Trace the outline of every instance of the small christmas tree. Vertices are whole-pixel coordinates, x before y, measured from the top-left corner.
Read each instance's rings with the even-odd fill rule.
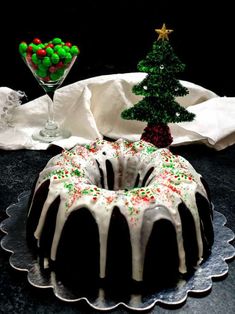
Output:
[[[162,27],[163,28],[154,30],[159,34],[157,41],[154,41],[152,50],[147,55],[145,59],[139,62],[137,67],[139,71],[147,73],[147,76],[138,84],[133,87],[132,91],[137,95],[144,95],[144,98],[132,107],[123,111],[121,114],[122,119],[137,120],[147,122],[147,126],[144,130],[141,139],[152,143],[158,147],[167,147],[172,143],[173,139],[171,135],[168,123],[175,123],[185,121],[192,121],[194,118],[194,114],[189,112],[177,103],[175,99],[176,96],[185,96],[189,91],[184,87],[176,77],[176,75],[184,70],[184,66],[175,54],[169,42],[168,36],[173,30],[166,29],[165,23]]]

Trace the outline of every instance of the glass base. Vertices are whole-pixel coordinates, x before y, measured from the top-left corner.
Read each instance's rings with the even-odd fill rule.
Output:
[[[68,138],[71,136],[71,132],[67,130],[63,129],[57,129],[55,133],[55,129],[50,135],[50,132],[48,132],[48,129],[45,133],[45,128],[44,130],[36,131],[32,136],[33,139],[38,141],[48,143],[59,140]]]

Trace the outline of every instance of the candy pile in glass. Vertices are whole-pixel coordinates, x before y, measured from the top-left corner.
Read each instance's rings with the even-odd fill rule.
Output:
[[[19,45],[19,51],[24,60],[27,64],[37,79],[39,79],[42,84],[55,83],[60,83],[66,75],[66,73],[71,67],[76,58],[80,52],[78,47],[70,42],[64,42],[59,38],[55,38],[50,41],[44,43],[38,38],[34,38],[30,45],[25,42],[21,42]]]

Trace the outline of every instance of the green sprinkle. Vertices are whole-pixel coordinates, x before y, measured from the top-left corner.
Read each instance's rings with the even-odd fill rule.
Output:
[[[79,177],[81,176],[81,172],[77,169],[75,169],[72,173],[72,175],[75,175]]]

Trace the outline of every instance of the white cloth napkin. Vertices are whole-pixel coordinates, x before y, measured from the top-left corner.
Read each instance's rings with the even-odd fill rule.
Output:
[[[136,96],[132,91],[132,86],[144,79],[146,73],[127,73],[99,76],[84,80],[62,87],[56,91],[54,102],[55,118],[58,123],[72,132],[72,136],[67,139],[53,142],[53,144],[69,149],[76,144],[82,144],[104,136],[115,139],[122,137],[131,141],[138,140],[146,124],[138,121],[125,120],[121,118],[121,112],[126,108],[132,106],[140,100],[143,96]],[[190,94],[176,99],[180,104],[196,114],[195,120],[191,122],[185,122],[169,125],[174,139],[172,145],[179,145],[200,142],[219,150],[235,143],[235,97],[219,97],[213,92],[191,82],[181,81],[184,86],[188,88]],[[49,99],[46,95],[21,105],[19,99],[23,95],[3,86],[0,90],[0,112],[9,105],[9,97],[15,99],[16,105],[11,108],[10,122],[6,120],[3,114],[0,126],[0,148],[9,150],[20,149],[47,149],[50,144],[32,140],[31,136],[35,130],[39,129],[44,125],[47,118],[47,106]]]

